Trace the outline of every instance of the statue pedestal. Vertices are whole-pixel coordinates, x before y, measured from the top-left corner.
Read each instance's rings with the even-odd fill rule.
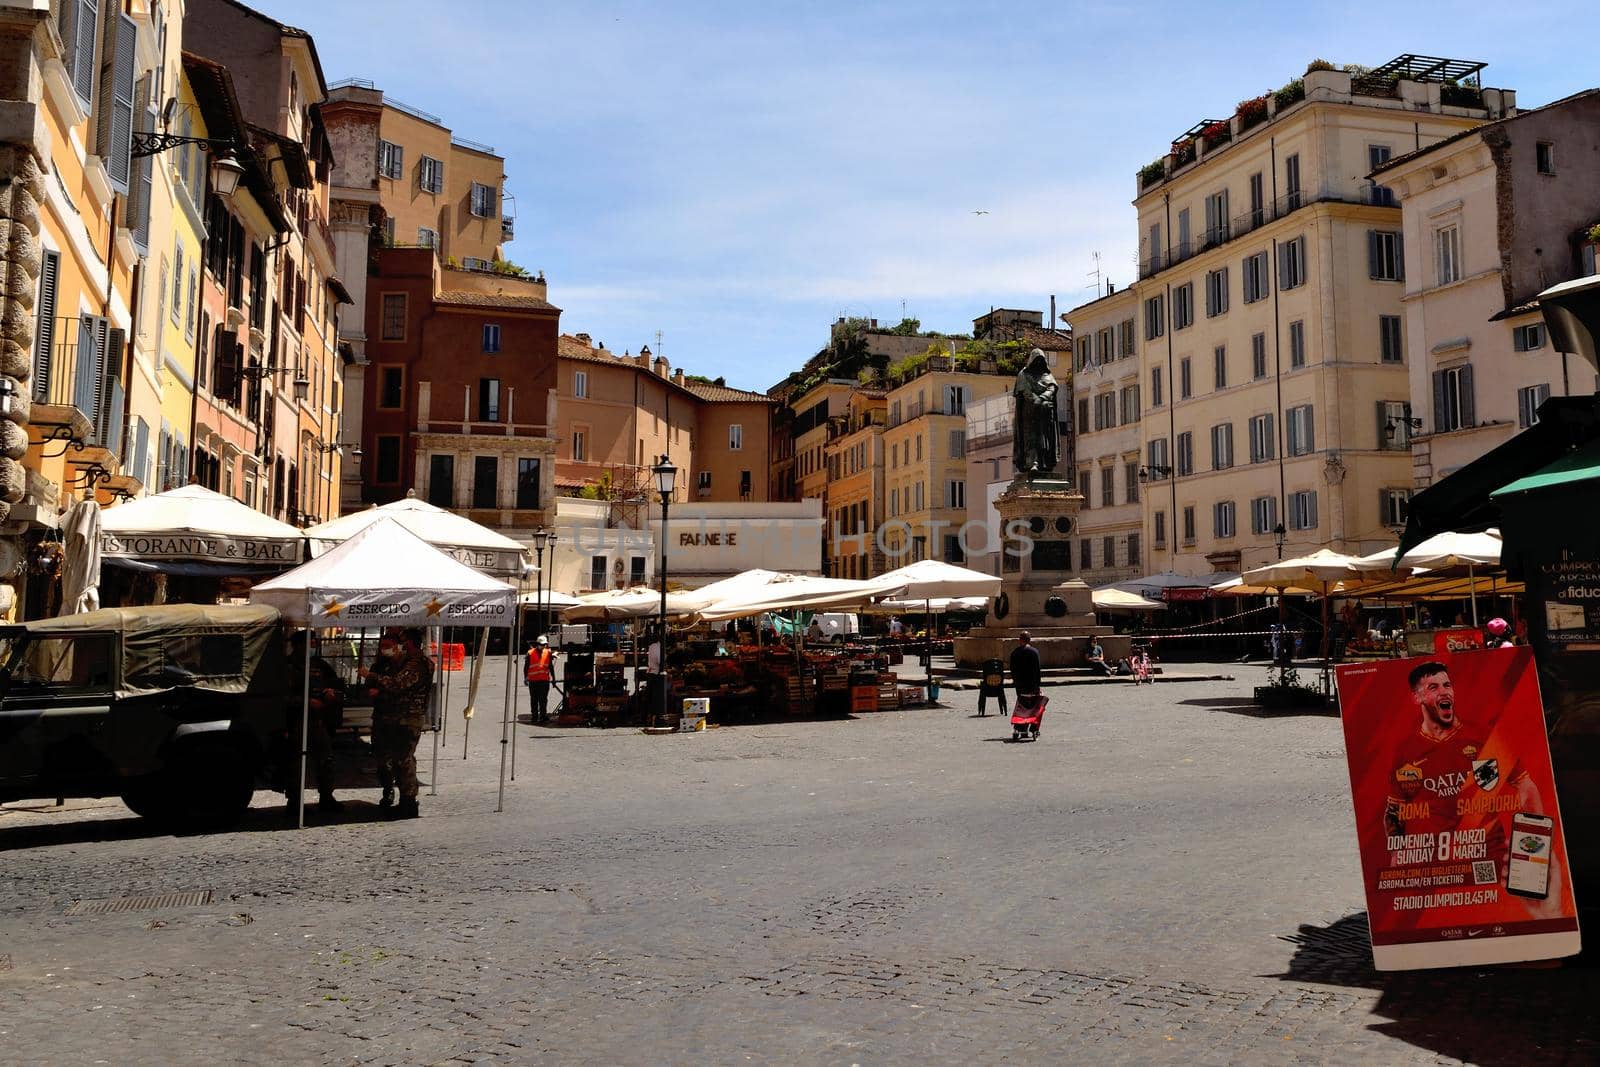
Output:
[[[967,636],[954,640],[957,665],[975,669],[991,658],[1007,661],[1021,631],[1028,631],[1045,667],[1084,666],[1092,638],[1100,638],[1108,663],[1129,656],[1129,639],[1097,624],[1088,585],[1072,576],[1072,550],[1082,498],[1069,480],[1050,477],[1017,478],[994,502],[1001,519],[1005,548],[1002,554],[1002,592],[991,600],[984,625],[972,629]],[[1009,536],[1011,531],[1027,529],[1027,541]]]

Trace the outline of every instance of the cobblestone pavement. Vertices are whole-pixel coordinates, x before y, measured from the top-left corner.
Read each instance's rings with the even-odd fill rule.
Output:
[[[239,831],[215,836],[156,836],[113,801],[0,808],[0,1048],[6,1061],[37,1063],[994,1063],[1597,1062],[1590,1008],[1600,985],[1587,967],[1379,976],[1370,970],[1338,722],[1327,716],[1257,718],[1246,700],[1259,668],[1232,668],[1235,681],[1078,687],[1054,693],[1039,744],[1012,745],[1003,720],[975,718],[976,694],[949,692],[946,707],[828,722],[764,725],[653,739],[634,732],[519,728],[517,771],[504,814],[494,814],[499,726],[480,710],[464,762],[459,719],[444,742],[438,793],[417,822],[375,822],[375,790],[360,791],[338,822],[291,832],[266,793]],[[135,911],[94,903],[183,890],[199,895]]]

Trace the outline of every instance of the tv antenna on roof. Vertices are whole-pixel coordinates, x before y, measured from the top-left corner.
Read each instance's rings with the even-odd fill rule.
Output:
[[[1095,279],[1095,283],[1096,297],[1103,295],[1103,277],[1101,267],[1101,254],[1098,250],[1092,253],[1092,258],[1094,265],[1094,269],[1087,275]]]

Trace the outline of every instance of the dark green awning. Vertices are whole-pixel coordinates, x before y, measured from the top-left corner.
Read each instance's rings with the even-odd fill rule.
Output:
[[[1522,479],[1535,475],[1578,450],[1600,440],[1600,396],[1553,397],[1540,406],[1538,423],[1415,495],[1410,502],[1407,526],[1400,539],[1400,555],[1436,534],[1447,532],[1475,532],[1500,524],[1501,506],[1490,497]]]
[[[1600,442],[1595,442],[1565,456],[1535,473],[1521,478],[1497,490],[1490,495],[1494,498],[1581,482],[1600,478]]]

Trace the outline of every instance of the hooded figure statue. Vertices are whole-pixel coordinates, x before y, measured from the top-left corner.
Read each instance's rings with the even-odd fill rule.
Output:
[[[1013,435],[1013,460],[1016,473],[1031,476],[1054,473],[1059,459],[1059,426],[1056,405],[1058,386],[1049,369],[1044,353],[1036,348],[1031,353],[1028,361],[1016,377],[1013,389],[1015,408]]]

